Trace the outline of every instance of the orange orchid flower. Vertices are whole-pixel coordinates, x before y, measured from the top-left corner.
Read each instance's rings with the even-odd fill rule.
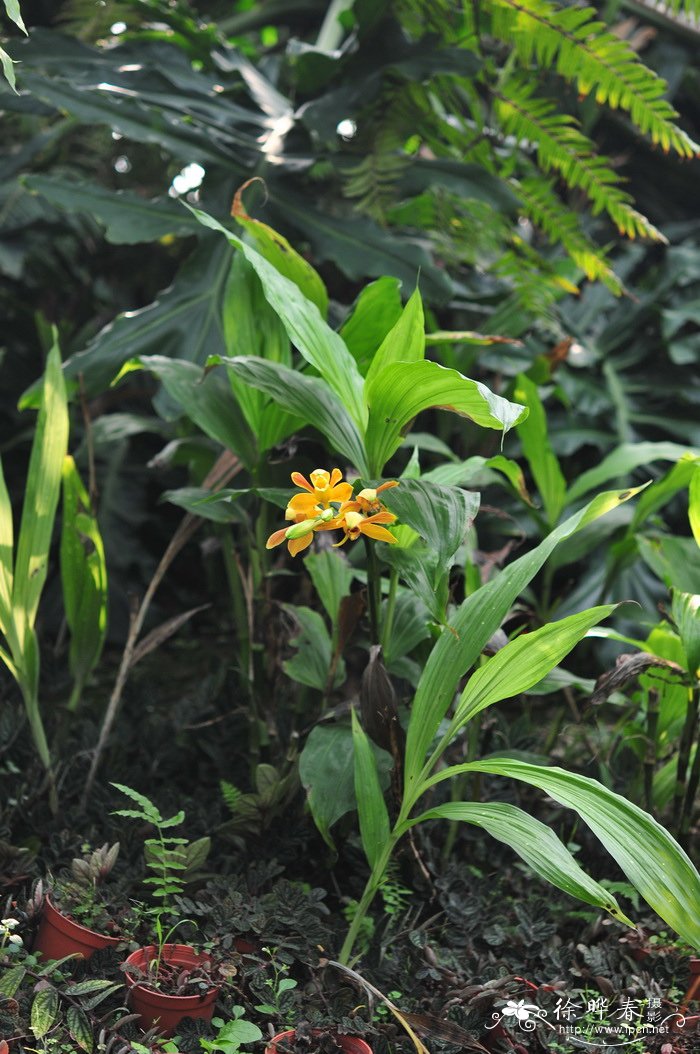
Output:
[[[293,496],[287,507],[285,519],[292,520],[304,519],[314,515],[320,510],[329,508],[331,502],[341,504],[352,497],[352,484],[342,481],[342,471],[336,467],[330,474],[327,470],[317,469],[310,473],[310,483],[303,474],[296,472],[291,473],[291,480],[305,492]]]
[[[298,521],[289,527],[282,528],[271,535],[266,542],[266,549],[273,548],[287,540],[289,553],[294,556],[305,549],[310,545],[315,531],[339,529],[340,524],[336,519],[333,510],[329,508],[321,511],[319,515]]]
[[[382,511],[366,517],[360,512],[350,509],[339,516],[338,526],[342,526],[345,535],[341,542],[336,543],[336,547],[345,544],[348,540],[355,541],[362,535],[380,541],[395,543],[397,539],[381,524],[390,524],[395,522],[397,517],[387,511]]]

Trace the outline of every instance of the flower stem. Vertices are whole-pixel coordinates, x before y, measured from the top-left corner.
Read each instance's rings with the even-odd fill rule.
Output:
[[[397,596],[398,580],[398,571],[392,567],[390,574],[389,592],[385,609],[382,628],[381,639],[383,653],[385,655],[390,643]]]

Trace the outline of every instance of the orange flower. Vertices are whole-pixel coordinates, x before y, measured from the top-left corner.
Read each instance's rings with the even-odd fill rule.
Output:
[[[268,539],[266,545],[268,549],[275,547],[286,540],[288,544],[288,551],[293,556],[307,548],[311,542],[315,531],[337,529],[340,525],[335,518],[333,510],[329,508],[314,517],[300,520],[291,526],[283,528],[273,533]]]
[[[287,506],[285,518],[289,520],[296,520],[308,518],[329,507],[331,502],[340,504],[349,500],[352,494],[352,485],[342,481],[342,472],[336,467],[330,474],[327,470],[317,469],[310,473],[311,483],[300,472],[292,472],[291,477],[292,481],[306,492],[294,495]]]
[[[378,494],[385,490],[399,485],[399,481],[386,481],[376,488],[366,488],[359,492],[354,501],[361,513],[366,516],[374,515],[378,512],[382,511],[384,507],[378,498]]]
[[[358,512],[350,509],[339,516],[337,525],[343,528],[345,535],[341,542],[336,543],[336,547],[345,544],[348,540],[355,541],[362,535],[380,541],[395,543],[396,539],[382,524],[390,524],[396,521],[397,517],[387,511],[378,512],[370,516],[365,516]]]

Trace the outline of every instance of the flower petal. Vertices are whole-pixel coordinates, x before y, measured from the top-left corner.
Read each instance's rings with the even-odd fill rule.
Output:
[[[382,511],[366,518],[366,522],[370,523],[391,524],[397,520],[397,517],[387,511]]]
[[[268,539],[266,543],[266,548],[270,549],[282,543],[286,538],[286,532],[288,528],[286,527],[273,533]]]
[[[300,472],[295,471],[291,473],[291,480],[295,485],[313,493],[313,487],[305,477]]]
[[[362,534],[377,540],[395,544],[397,540],[389,531],[382,527],[368,521],[366,521],[359,527]]]
[[[386,481],[376,488],[376,492],[378,493],[385,490],[399,485],[399,480],[393,480],[391,481]]]
[[[294,556],[305,549],[311,544],[313,537],[313,532],[310,531],[309,533],[299,538],[290,539],[288,542],[288,549],[291,555]]]

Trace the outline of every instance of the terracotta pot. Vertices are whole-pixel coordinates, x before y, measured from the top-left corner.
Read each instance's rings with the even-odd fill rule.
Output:
[[[371,1047],[363,1040],[357,1037],[335,1033],[334,1037],[344,1054],[373,1054]],[[275,1035],[265,1050],[265,1054],[277,1054],[277,1043],[289,1045],[293,1044],[295,1035],[294,1029]],[[319,1035],[324,1030],[318,1029],[312,1029],[312,1035]]]
[[[152,988],[129,973],[125,973],[126,983],[130,990],[130,1003],[134,1012],[140,1015],[140,1025],[145,1031],[156,1025],[165,1036],[172,1035],[182,1019],[188,1017],[211,1021],[220,986],[215,985],[202,994],[180,995],[170,995]],[[168,944],[163,947],[161,962],[168,967],[193,968],[212,961],[207,953],[198,953],[188,946],[175,944]],[[127,957],[126,963],[137,967],[145,973],[149,963],[157,958],[157,947],[152,945],[138,950]]]
[[[57,960],[71,954],[78,953],[88,960],[96,950],[120,944],[120,938],[103,935],[84,926],[63,914],[54,905],[48,895],[44,904],[43,913],[33,950],[39,952],[47,960]]]

